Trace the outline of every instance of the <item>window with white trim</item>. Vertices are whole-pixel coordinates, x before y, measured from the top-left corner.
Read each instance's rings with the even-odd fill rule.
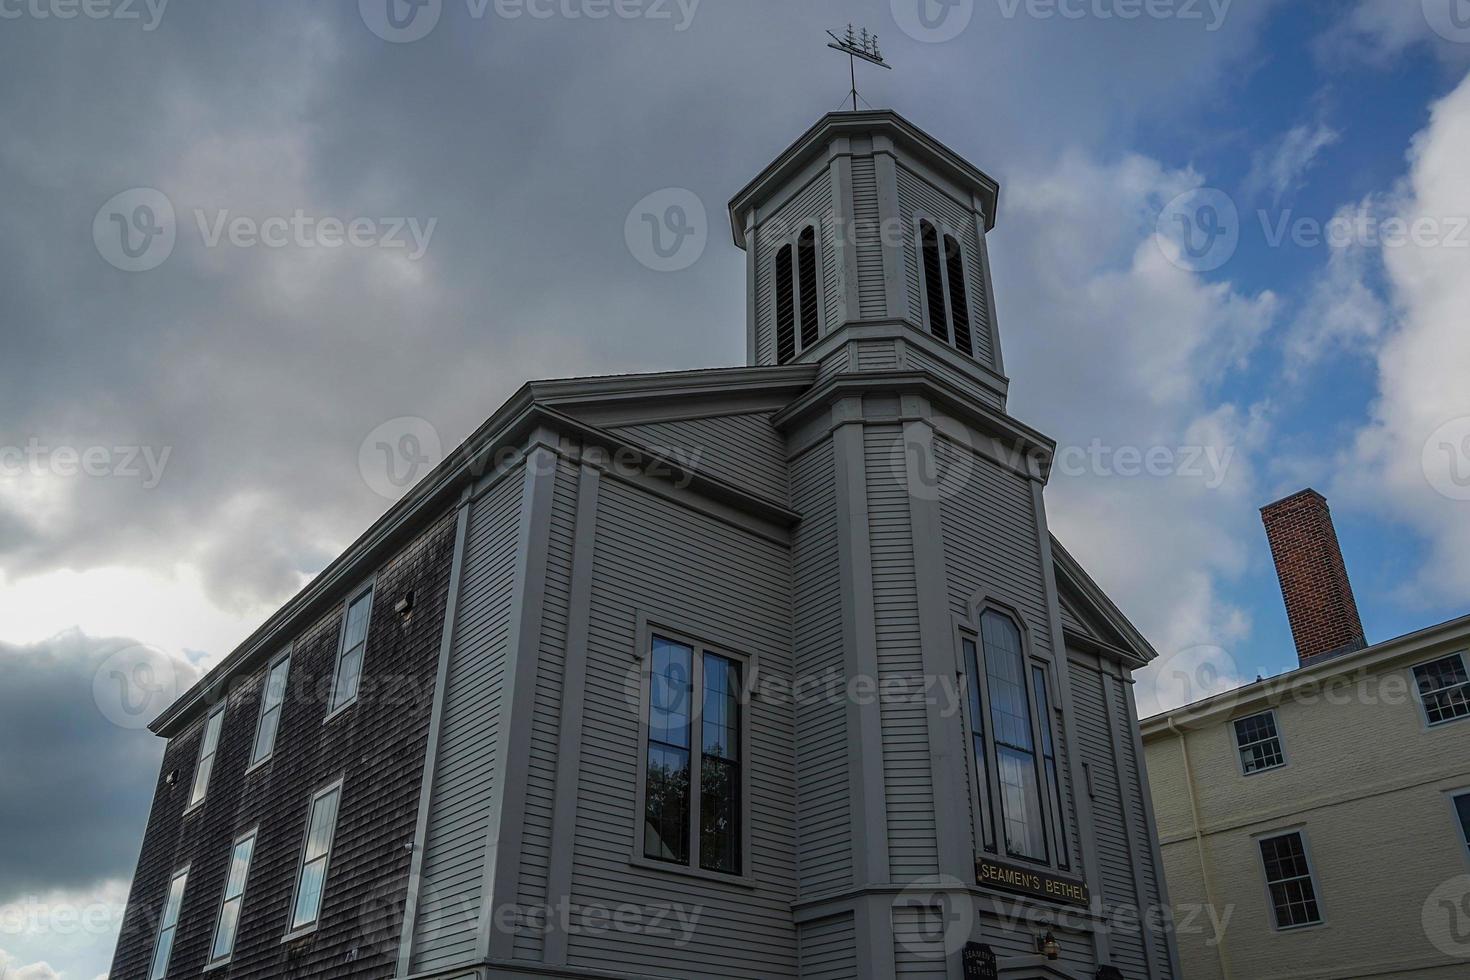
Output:
[[[374,589],[370,586],[350,601],[346,611],[335,672],[332,698],[328,713],[337,711],[356,700],[360,684]]]
[[[644,773],[642,855],[646,859],[731,875],[742,875],[744,838],[743,662],[694,642],[676,640],[654,632],[649,653],[645,769]],[[699,765],[697,779],[691,770],[696,759]]]
[[[931,221],[919,218],[920,264],[923,276],[927,326],[933,336],[968,356],[974,356],[974,351],[965,270],[962,251],[958,239],[948,232],[941,233]]]
[[[1029,660],[1019,624],[1010,614],[987,608],[980,615],[979,636],[962,635],[961,643],[968,690],[970,745],[982,847],[995,853],[1001,843],[1007,855],[1039,863],[1051,863],[1055,853],[1058,868],[1070,868],[1055,739],[1055,714],[1051,709],[1047,665]]]
[[[1470,789],[1451,795],[1451,802],[1462,841],[1470,853]]]
[[[1234,720],[1233,726],[1242,772],[1246,775],[1283,766],[1285,759],[1274,712],[1270,710],[1258,714]]]
[[[201,804],[205,798],[221,736],[225,704],[222,702],[211,711],[206,723],[201,743],[200,754],[192,786],[188,807],[192,808]]]
[[[1299,830],[1275,836],[1258,839],[1271,904],[1273,921],[1277,929],[1288,929],[1317,924],[1322,921],[1315,883],[1311,869],[1304,838]]]
[[[1415,666],[1413,674],[1427,723],[1432,726],[1470,715],[1470,677],[1467,673],[1463,655],[1456,653],[1437,660]]]
[[[778,250],[774,259],[774,279],[776,314],[776,363],[785,363],[817,343],[821,335],[821,308],[820,301],[821,275],[819,249],[815,225],[810,224],[801,229],[794,242],[787,243]]]
[[[149,975],[149,980],[165,980],[179,921],[180,913],[190,867],[186,866],[174,873],[170,881],[159,923]]]
[[[227,962],[232,956],[242,911],[246,885],[258,831],[253,830],[237,840],[233,846],[209,961],[211,966]]]
[[[296,879],[289,932],[294,933],[304,931],[315,926],[320,916],[343,786],[340,781],[317,792],[311,799],[301,860]]]
[[[262,690],[260,712],[250,765],[254,766],[263,762],[273,754],[274,742],[279,728],[287,687],[290,663],[289,647],[267,670]]]

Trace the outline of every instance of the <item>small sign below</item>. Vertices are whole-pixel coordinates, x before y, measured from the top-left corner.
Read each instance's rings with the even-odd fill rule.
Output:
[[[963,975],[964,980],[998,980],[998,968],[996,955],[989,945],[970,942],[965,945],[962,953]]]
[[[1046,901],[1082,906],[1089,905],[1089,894],[1086,882],[1053,874],[1045,870],[1002,863],[985,856],[976,856],[976,879],[978,884]]]

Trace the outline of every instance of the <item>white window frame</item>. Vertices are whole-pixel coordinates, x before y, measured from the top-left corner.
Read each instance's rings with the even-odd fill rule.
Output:
[[[206,717],[201,734],[200,750],[196,758],[196,767],[190,783],[190,795],[185,808],[185,815],[195,812],[204,806],[208,798],[208,793],[216,761],[223,744],[224,730],[224,716],[227,702],[223,700],[212,708]],[[206,756],[205,750],[209,743],[209,731],[217,721],[219,726],[213,747]],[[205,773],[203,786],[199,787],[199,779],[201,770],[207,759],[209,767]],[[194,795],[197,789],[199,794],[196,800]]]
[[[290,901],[287,910],[287,931],[282,941],[291,941],[314,932],[319,928],[325,903],[332,859],[334,855],[337,831],[340,824],[345,798],[344,789],[345,777],[340,777],[314,791],[309,800]],[[296,926],[294,922],[298,897],[306,865],[305,861],[315,809],[319,801],[334,791],[338,793],[337,806],[327,844],[327,850],[323,860],[322,887],[313,919],[307,924]]]
[[[171,875],[165,889],[163,905],[160,909],[158,927],[155,931],[155,940],[151,947],[146,977],[150,980],[166,980],[172,956],[175,950],[174,943],[177,937],[179,923],[182,918],[182,909],[187,890],[187,881],[191,866],[186,864]],[[155,974],[154,970],[159,950],[165,930],[170,932],[168,954],[163,963],[163,972]],[[168,913],[174,883],[182,877],[183,883],[180,887],[179,906],[174,912],[174,920],[172,924],[168,924]]]
[[[1078,874],[1077,857],[1070,849],[1070,821],[1064,811],[1059,822],[1052,809],[1032,673],[1032,666],[1042,667],[1051,686],[1046,697],[1053,716],[1048,719],[1058,771],[1058,806],[1066,807],[1061,768],[1064,762],[1057,749],[1061,742],[1056,716],[1060,709],[1055,690],[1055,672],[1050,662],[1035,652],[1030,623],[1017,607],[999,598],[984,596],[969,605],[973,616],[967,620],[955,617],[955,653],[958,677],[967,692],[969,681],[963,643],[973,642],[977,652],[977,679],[980,689],[980,705],[986,749],[987,786],[981,787],[974,763],[970,733],[974,731],[968,696],[960,700],[966,736],[964,755],[967,762],[976,850],[995,854],[997,858],[1055,870],[1063,876]],[[1012,853],[1005,843],[1004,812],[983,639],[980,618],[988,611],[1011,619],[1020,634],[1026,702],[1031,721],[1033,762],[1036,770],[1039,803],[1048,849],[1047,859],[1041,861]],[[993,827],[994,852],[984,848],[985,832],[981,806],[982,800]],[[1062,869],[1059,858],[1065,852],[1069,866]],[[1058,831],[1068,836],[1058,840]]]
[[[257,724],[251,750],[251,760],[247,767],[247,774],[268,763],[274,757],[274,746],[279,738],[284,709],[289,691],[290,676],[289,671],[294,645],[288,646],[268,663],[265,669],[262,682],[260,705],[257,718]],[[260,743],[265,723],[271,678],[276,668],[284,662],[286,666],[286,675],[280,703],[274,707],[277,719],[270,746],[262,756],[260,753]]]
[[[1459,798],[1470,798],[1470,786],[1458,789],[1446,791],[1444,795],[1450,811],[1451,822],[1464,854],[1467,861],[1470,861],[1470,828],[1462,824],[1456,803]]]
[[[1452,658],[1458,658],[1462,669],[1470,675],[1470,662],[1467,662],[1467,651],[1456,651],[1435,656],[1411,665],[1408,670],[1410,689],[1414,693],[1419,705],[1421,719],[1426,729],[1437,729],[1444,726],[1470,719],[1470,713],[1456,717],[1434,721],[1430,719],[1425,698],[1419,689],[1416,670],[1420,667]]]
[[[968,269],[964,236],[944,221],[922,210],[916,210],[913,215],[914,256],[918,272],[919,291],[921,302],[922,332],[933,339],[939,339],[930,329],[931,316],[927,282],[927,272],[924,266],[922,227],[926,223],[935,228],[940,254],[939,286],[944,307],[940,314],[945,330],[944,344],[948,349],[973,361],[978,359],[978,345],[972,293],[965,282],[965,296],[969,309],[971,350],[964,351],[956,347],[952,311],[953,295],[950,288],[948,263],[945,259],[945,240],[947,236],[955,241],[962,271]]]
[[[1289,761],[1279,719],[1274,708],[1230,719],[1230,734],[1235,750],[1238,768],[1244,778],[1285,768]],[[1238,732],[1235,727],[1236,723],[1265,715],[1271,716],[1275,739],[1282,759],[1282,761],[1274,765],[1247,771],[1242,753],[1245,747],[1240,744]],[[1260,744],[1257,742],[1249,743],[1249,745]]]
[[[1252,834],[1252,841],[1256,854],[1257,863],[1261,870],[1268,919],[1274,932],[1291,932],[1320,927],[1327,924],[1324,898],[1316,872],[1310,841],[1304,825]],[[1272,885],[1260,844],[1266,841],[1293,836],[1300,837],[1304,859],[1307,865],[1307,878],[1311,883],[1318,916],[1317,921],[1284,926],[1278,923],[1274,897],[1271,892]]]
[[[793,329],[793,354],[790,363],[807,351],[819,345],[828,334],[828,312],[825,305],[825,272],[822,229],[820,219],[810,218],[796,226],[792,233],[774,242],[771,262],[771,282],[770,287],[772,316],[771,325],[773,344],[772,351],[773,363],[781,365],[779,347],[779,326],[780,318],[778,276],[776,271],[783,251],[788,245],[791,249]],[[816,341],[810,347],[803,344],[801,330],[800,238],[808,228],[813,229],[818,321],[818,333]]]
[[[236,838],[230,848],[224,883],[209,946],[209,959],[204,970],[214,969],[228,964],[232,959],[238,940],[240,925],[243,920],[243,907],[248,888],[249,875],[254,866],[254,859],[258,842],[258,826]],[[225,906],[232,900],[237,901],[241,912],[236,916],[234,933],[231,938],[230,949],[224,956],[216,958],[214,954],[223,920]],[[245,879],[242,883],[239,895],[232,899],[229,893],[230,877],[237,851],[247,840],[251,842],[251,849],[245,865]]]
[[[323,723],[330,721],[357,703],[361,689],[362,678],[366,672],[366,653],[370,642],[371,618],[376,599],[375,580],[370,580],[350,592],[342,605],[341,626],[339,630],[339,642],[335,660],[332,682],[328,696],[328,711]],[[338,704],[336,700],[344,656],[348,651],[346,647],[348,618],[352,607],[363,595],[368,595],[367,619],[364,624],[363,652],[358,665],[358,682],[351,697]]]
[[[635,656],[639,663],[640,681],[638,749],[633,838],[629,864],[638,868],[756,887],[753,873],[751,781],[753,767],[751,730],[759,655],[738,653],[730,644],[703,638],[709,633],[666,617],[649,618],[640,612],[637,618]],[[691,772],[689,861],[688,865],[645,857],[643,848],[645,815],[652,656],[652,642],[655,636],[694,648],[691,665],[690,758]],[[700,865],[700,820],[699,789],[695,776],[703,748],[702,720],[703,704],[703,654],[708,652],[741,664],[742,686],[740,732],[740,783],[741,858],[739,874],[704,869]]]

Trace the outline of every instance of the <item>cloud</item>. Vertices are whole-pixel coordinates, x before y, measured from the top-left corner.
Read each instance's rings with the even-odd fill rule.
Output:
[[[0,948],[0,980],[62,980],[62,975],[45,962],[38,962],[27,965],[20,964],[17,959]]]
[[[1381,258],[1368,236],[1352,230],[1380,227],[1385,217],[1381,201],[1371,198],[1339,208],[1327,228],[1340,229],[1346,233],[1323,235],[1330,252],[1324,269],[1316,278],[1282,340],[1286,380],[1295,383],[1306,370],[1334,351],[1367,354],[1391,322],[1392,312],[1380,294]]]
[[[1249,617],[1222,595],[1222,584],[1243,572],[1255,532],[1256,461],[1270,432],[1268,405],[1238,405],[1220,394],[1226,378],[1245,365],[1278,314],[1278,299],[1270,292],[1248,293],[1226,280],[1212,282],[1169,261],[1153,234],[1163,204],[1203,183],[1203,176],[1135,155],[1104,162],[1073,152],[1050,171],[1020,177],[1007,186],[1007,212],[992,247],[1002,340],[1012,384],[1011,411],[1059,440],[1059,457],[1081,464],[1058,467],[1046,492],[1050,525],[1163,653],[1209,644],[1231,646],[1249,634]],[[1162,464],[1150,474],[1125,464],[1125,451],[1147,457],[1151,450]]]
[[[1243,193],[1251,198],[1268,193],[1276,204],[1287,194],[1301,186],[1305,174],[1311,167],[1322,150],[1336,143],[1342,134],[1321,122],[1312,125],[1304,124],[1293,127],[1275,141],[1258,149],[1253,156],[1252,167],[1242,185]]]
[[[113,879],[84,890],[55,890],[28,894],[0,907],[0,979],[9,980],[19,976],[75,978],[92,975],[98,964],[110,961],[124,916],[128,892],[127,880]]]
[[[1460,0],[1403,0],[1399,3],[1380,0],[1358,0],[1314,42],[1313,49],[1320,65],[1337,68],[1353,64],[1364,64],[1376,68],[1386,68],[1406,52],[1420,45],[1427,45],[1446,67],[1464,64],[1470,56],[1464,37],[1458,37],[1455,23],[1450,17],[1451,8]],[[1431,18],[1438,22],[1443,33],[1437,33]]]
[[[0,643],[0,744],[7,747],[0,760],[0,905],[40,892],[89,888],[107,880],[131,876],[151,803],[164,743],[141,726],[197,678],[197,670],[188,662],[119,638],[97,638],[73,631],[40,643],[21,645]]]
[[[1359,500],[1376,505],[1384,516],[1419,531],[1430,554],[1417,579],[1406,584],[1405,593],[1460,603],[1470,586],[1470,385],[1466,385],[1466,366],[1470,364],[1470,331],[1466,331],[1466,311],[1470,309],[1470,186],[1464,179],[1464,161],[1470,158],[1470,79],[1469,75],[1456,89],[1432,106],[1429,125],[1416,136],[1408,153],[1408,176],[1388,196],[1383,207],[1408,227],[1427,229],[1429,236],[1416,242],[1411,232],[1398,245],[1380,249],[1394,312],[1394,322],[1377,354],[1377,396],[1370,421],[1358,434],[1351,452],[1343,459],[1339,479]]]

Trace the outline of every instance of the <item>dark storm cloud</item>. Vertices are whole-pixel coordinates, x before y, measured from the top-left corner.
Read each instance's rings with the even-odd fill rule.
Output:
[[[124,639],[95,638],[73,631],[41,643],[19,646],[0,643],[0,828],[0,904],[56,889],[79,889],[131,874],[151,802],[164,742],[142,727],[154,711],[195,679],[193,667]]]

